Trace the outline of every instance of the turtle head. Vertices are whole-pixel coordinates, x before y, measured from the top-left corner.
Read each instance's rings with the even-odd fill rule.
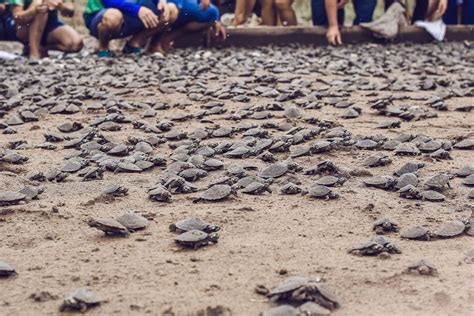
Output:
[[[206,232],[207,232],[211,233],[216,232],[220,230],[220,227],[216,225],[209,225],[211,224],[207,225],[206,230],[205,228]]]
[[[208,235],[208,239],[210,242],[217,243],[219,238],[219,234],[217,232],[213,232]]]

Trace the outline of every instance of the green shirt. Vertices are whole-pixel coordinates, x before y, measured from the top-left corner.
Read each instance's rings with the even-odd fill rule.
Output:
[[[88,0],[88,3],[87,3],[84,15],[87,15],[94,14],[98,12],[104,8],[104,7],[101,0]]]

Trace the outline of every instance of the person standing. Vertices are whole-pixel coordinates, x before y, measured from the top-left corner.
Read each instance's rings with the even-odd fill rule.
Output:
[[[343,25],[344,21],[344,7],[346,3],[346,0],[312,0],[312,15],[313,25],[318,26],[324,26],[328,27],[326,35],[328,42],[332,45],[340,45],[342,42],[340,31],[340,25]],[[376,4],[376,0],[353,0],[354,9],[356,15],[353,24],[356,25],[363,23],[371,22]]]

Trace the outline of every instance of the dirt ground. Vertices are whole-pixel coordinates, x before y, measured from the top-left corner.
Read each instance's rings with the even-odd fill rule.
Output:
[[[466,253],[474,248],[473,238],[468,236],[426,242],[401,239],[398,232],[387,236],[403,252],[386,259],[356,256],[346,253],[349,248],[374,236],[372,225],[377,218],[387,214],[397,220],[402,229],[418,224],[433,230],[445,221],[469,217],[474,205],[467,197],[470,188],[462,185],[460,177],[452,179],[446,202],[437,203],[399,198],[398,193],[368,188],[362,184],[363,177],[351,177],[342,187],[334,189],[341,197],[334,200],[318,200],[299,195],[279,195],[279,187],[289,178],[278,179],[272,186],[273,192],[255,196],[238,193],[236,197],[217,203],[195,204],[191,201],[201,193],[174,195],[172,203],[153,202],[147,198],[147,189],[156,183],[161,172],[159,168],[136,174],[106,172],[102,180],[84,181],[74,174],[61,183],[32,183],[26,176],[33,171],[62,167],[65,157],[73,149],[63,149],[60,142],[56,150],[28,149],[17,152],[30,158],[23,166],[0,163],[0,190],[18,191],[26,185],[39,185],[45,189],[38,199],[25,204],[0,207],[0,259],[9,263],[18,273],[17,277],[0,280],[0,315],[56,315],[63,298],[77,287],[91,288],[108,302],[88,311],[87,315],[196,315],[210,307],[221,306],[233,315],[257,315],[272,306],[265,297],[254,292],[256,285],[264,285],[270,289],[289,276],[299,275],[324,278],[338,295],[342,305],[330,315],[472,315],[474,304],[474,266],[466,258]],[[319,110],[300,109],[304,115],[339,123],[355,135],[382,135],[393,138],[402,133],[424,134],[434,138],[455,139],[459,136],[474,137],[474,113],[453,111],[459,105],[474,104],[473,96],[452,97],[445,100],[449,111],[435,111],[439,117],[416,121],[403,121],[400,129],[376,130],[374,126],[388,118],[375,115],[368,102],[376,97],[368,95],[369,91],[355,90],[347,99],[362,107],[362,115],[352,120],[341,120],[342,110],[326,104]],[[176,92],[163,94],[153,82],[138,88],[109,88],[112,93],[128,101],[191,102],[189,106],[158,111],[155,118],[141,118],[142,110],[124,111],[127,117],[152,123],[184,112],[191,113],[199,111],[201,103],[187,100],[186,95]],[[94,113],[86,111],[87,106],[98,101],[86,100],[80,112],[72,115],[40,115],[40,121],[14,126],[19,134],[0,136],[0,148],[5,149],[11,141],[24,137],[31,144],[44,143],[43,133],[55,130],[60,123],[76,121],[87,125],[98,116],[105,115],[105,110]],[[172,239],[176,236],[167,229],[171,223],[187,217],[198,217],[221,227],[219,243],[195,251],[180,249]],[[474,164],[473,150],[452,150],[452,160],[433,161],[424,155],[413,157],[395,156],[393,152],[384,151],[394,162],[386,166],[368,170],[374,175],[390,175],[409,160],[427,163],[419,172],[422,179],[435,174]],[[128,212],[136,212],[153,218],[148,227],[125,238],[106,236],[86,224],[87,219],[115,217]],[[374,151],[349,149],[295,158],[296,162],[306,169],[326,159],[349,170],[363,168],[360,163]],[[324,87],[323,80],[348,79],[343,76],[329,72],[308,74],[282,73],[277,76],[297,77],[312,82],[311,89]],[[403,273],[409,264],[423,258],[431,261],[438,269],[438,277],[422,276]],[[130,195],[109,200],[100,197],[103,189],[113,182],[127,187]],[[103,133],[120,142],[125,142],[130,135],[147,135],[130,124],[123,124],[120,131]],[[436,91],[377,91],[377,97],[406,95],[431,98]],[[245,160],[220,157],[227,166],[247,164],[261,168],[267,164],[253,157]],[[212,125],[192,119],[184,122],[175,122],[174,130],[185,131]],[[218,87],[228,81],[244,81],[242,77],[220,77],[208,81],[208,87]],[[200,189],[222,175],[220,170],[195,183]],[[224,119],[224,114],[213,116],[214,125],[232,126],[237,123]],[[154,149],[153,154],[169,157],[172,152],[166,143]],[[423,100],[395,100],[395,105],[418,105],[428,109]],[[295,174],[305,188],[318,177]],[[398,79],[409,80],[417,76],[401,68],[397,73]],[[241,103],[225,100],[227,113],[240,109]],[[272,101],[252,95],[250,102],[263,105]],[[288,121],[296,126],[309,126],[302,118]],[[278,153],[278,160],[285,160],[290,153]],[[286,121],[279,111],[273,121]],[[44,299],[40,303],[31,297],[38,293]],[[379,83],[384,79],[368,76],[369,80]],[[225,140],[238,141],[242,136],[236,135]],[[278,136],[286,133],[272,130],[270,135]],[[212,143],[221,140],[211,139],[203,142]],[[325,138],[322,134],[310,142]]]

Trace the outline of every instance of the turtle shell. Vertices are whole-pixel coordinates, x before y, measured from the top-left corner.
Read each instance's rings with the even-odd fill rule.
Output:
[[[356,142],[355,146],[360,149],[376,149],[379,145],[378,143],[370,139],[364,139]]]
[[[224,184],[219,184],[211,187],[204,191],[200,198],[201,200],[210,201],[217,201],[222,200],[226,198],[232,193],[232,189],[231,186]]]
[[[124,226],[130,231],[138,230],[143,229],[147,227],[149,222],[146,218],[138,214],[131,213],[127,213],[117,218],[115,220]]]
[[[195,230],[199,230],[208,233],[215,232],[220,230],[219,226],[212,225],[201,220],[202,219],[194,218],[189,218],[187,219],[181,220],[175,223],[170,225],[170,231],[186,232],[188,231]]]
[[[400,237],[403,238],[417,240],[428,240],[429,238],[429,233],[428,229],[425,228],[420,226],[414,226],[405,229],[400,232]]]
[[[404,165],[398,170],[394,172],[394,175],[399,176],[400,176],[406,173],[416,173],[418,170],[419,169],[424,167],[424,163],[410,162],[409,162]]]
[[[441,202],[445,200],[446,198],[444,195],[436,191],[432,190],[421,191],[420,195],[423,200],[426,200],[432,202]]]
[[[129,234],[129,232],[126,227],[114,219],[94,219],[88,222],[89,226],[92,227],[96,228],[104,232],[105,234],[110,235],[123,235],[125,236]]]
[[[406,173],[402,175],[401,175],[397,182],[395,186],[398,189],[400,189],[406,186],[407,185],[411,185],[415,187],[416,187],[418,183],[418,179],[416,175],[412,173]]]
[[[175,241],[181,244],[196,244],[203,241],[207,240],[209,236],[209,234],[199,230],[191,230],[178,235],[175,239]]]
[[[424,186],[429,189],[438,190],[443,190],[447,185],[449,188],[449,176],[445,174],[438,174],[429,178],[425,181]]]
[[[458,220],[452,220],[454,221],[450,221],[446,222],[436,229],[434,232],[435,235],[441,238],[448,238],[457,236],[463,233],[465,229],[465,224],[462,222]]]
[[[282,163],[278,164],[274,164],[269,166],[261,171],[260,176],[260,177],[265,178],[277,178],[282,176],[288,172],[288,166],[285,164],[280,164]]]
[[[375,176],[363,180],[364,184],[369,187],[384,188],[386,188],[389,184],[390,182],[394,182],[394,179],[390,177],[384,176]]]
[[[407,271],[409,272],[414,271],[418,272],[419,274],[432,275],[436,275],[437,271],[436,267],[430,262],[426,259],[422,259],[417,262],[415,262],[411,264],[407,267]]]
[[[311,154],[310,153],[310,147],[307,145],[302,145],[298,146],[294,146],[291,148],[290,157],[293,158],[294,158]]]
[[[128,189],[119,185],[115,184],[111,184],[104,189],[103,194],[108,195],[119,196],[128,194]]]
[[[470,175],[474,174],[474,167],[470,166],[465,166],[455,171],[455,175],[459,177],[466,177]]]
[[[7,277],[16,275],[16,272],[14,268],[13,268],[7,263],[3,261],[0,261],[0,277]]]
[[[474,190],[471,190],[468,194],[468,198],[470,199],[474,199]]]
[[[22,193],[10,191],[0,191],[0,205],[10,205],[19,203],[21,201],[26,198],[26,195]]]
[[[332,191],[331,189],[325,186],[321,185],[316,185],[310,188],[308,193],[310,197],[317,198],[326,198]]]
[[[455,144],[454,145],[453,147],[457,149],[467,150],[474,149],[474,139],[465,139]]]
[[[316,184],[330,187],[334,186],[340,183],[341,181],[341,179],[337,177],[328,175],[329,176],[324,176],[316,180]]]
[[[282,282],[269,293],[269,296],[275,296],[294,291],[307,284],[309,280],[308,278],[299,276],[293,276],[286,279]]]
[[[440,141],[434,140],[432,140],[421,144],[419,148],[422,152],[433,152],[441,148],[442,147],[442,143]]]
[[[418,155],[420,154],[420,150],[414,145],[409,143],[400,143],[395,149],[395,154],[400,155]]]
[[[474,186],[474,174],[472,174],[463,179],[462,184],[463,184],[470,187]]]
[[[253,182],[244,187],[241,191],[242,193],[251,194],[257,194],[263,191],[265,191],[269,190],[268,185],[268,184],[255,181],[256,182]]]
[[[85,288],[79,288],[70,295],[71,297],[80,302],[84,303],[88,305],[93,305],[98,304],[102,302],[101,298],[95,293]]]

